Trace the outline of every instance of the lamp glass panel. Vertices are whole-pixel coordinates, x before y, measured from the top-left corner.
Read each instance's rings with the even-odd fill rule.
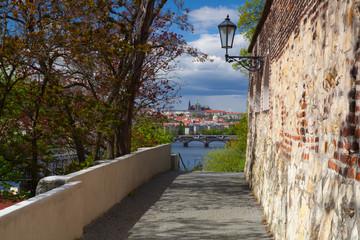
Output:
[[[233,44],[234,37],[235,33],[235,28],[229,27],[228,27],[228,39],[227,37],[228,41],[227,46],[228,48],[232,48]]]
[[[227,36],[226,31],[226,27],[221,27],[220,29],[219,27],[220,34],[221,44],[222,48],[226,48],[227,43],[226,42],[226,38]]]

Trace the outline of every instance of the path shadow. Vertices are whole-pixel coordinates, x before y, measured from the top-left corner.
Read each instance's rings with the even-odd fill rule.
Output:
[[[110,240],[127,239],[131,234],[129,231],[140,219],[161,197],[166,189],[170,187],[174,180],[179,176],[189,172],[170,171],[159,175],[150,180],[134,191],[104,214],[85,227],[83,233],[82,240]]]
[[[203,172],[201,173],[193,173],[182,176],[169,187],[166,192],[134,228],[130,230],[130,234],[129,239],[148,240],[152,239],[156,240],[179,239],[236,239],[259,240],[271,239],[267,234],[264,226],[261,221],[262,214],[259,206],[251,195],[247,183],[242,174],[226,173]]]

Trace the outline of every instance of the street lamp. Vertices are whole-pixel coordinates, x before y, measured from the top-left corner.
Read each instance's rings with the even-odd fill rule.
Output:
[[[257,71],[262,72],[263,66],[263,58],[259,56],[229,56],[228,53],[228,48],[232,48],[235,34],[236,26],[235,24],[230,21],[229,15],[227,15],[227,18],[223,22],[218,25],[220,36],[221,44],[222,48],[226,48],[225,60],[230,63],[235,62],[239,63],[242,66],[247,70],[257,72]]]

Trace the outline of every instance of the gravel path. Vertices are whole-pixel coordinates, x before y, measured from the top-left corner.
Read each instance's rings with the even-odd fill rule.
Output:
[[[170,172],[159,175],[142,186],[84,229],[83,240],[136,239],[257,239],[270,239],[267,235],[264,226],[261,221],[262,215],[260,208],[255,202],[244,179],[243,173],[183,172]]]

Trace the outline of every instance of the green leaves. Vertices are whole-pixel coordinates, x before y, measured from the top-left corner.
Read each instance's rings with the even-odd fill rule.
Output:
[[[157,1],[107,0],[72,1],[64,0],[43,1],[39,0],[27,1],[9,0],[0,10],[0,90],[0,178],[15,169],[25,173],[27,178],[31,178],[32,194],[39,178],[49,174],[63,173],[65,168],[69,163],[59,157],[52,157],[52,149],[69,149],[77,155],[68,169],[76,170],[87,166],[87,157],[99,159],[101,151],[113,152],[119,156],[130,152],[131,141],[134,145],[133,149],[170,142],[171,138],[161,127],[161,122],[149,123],[154,120],[138,118],[133,130],[131,128],[135,117],[145,109],[160,109],[172,103],[177,96],[180,84],[170,79],[168,75],[177,65],[169,64],[182,54],[187,53],[204,61],[208,56],[188,46],[181,35],[172,32],[173,26],[177,25],[189,30],[193,29],[187,19],[187,10],[183,9],[183,1],[179,0],[175,2],[180,11],[170,14],[164,7],[166,0]],[[63,166],[50,169],[51,164],[56,165],[61,162]],[[131,131],[134,135],[131,139]]]
[[[204,170],[208,171],[231,172],[241,171],[244,169],[246,160],[246,154],[247,132],[247,116],[241,118],[239,122],[237,122],[234,126],[236,133],[236,137],[232,138],[232,140],[226,145],[224,149],[220,149],[213,151],[209,152],[205,157],[204,166]]]
[[[227,172],[234,172],[243,170],[245,166],[245,153],[239,150],[236,146],[231,146],[233,147],[226,147],[223,149],[221,149],[214,151],[209,152],[207,156],[205,156],[205,159],[204,170],[208,171]]]
[[[239,11],[239,20],[237,26],[238,26],[238,30],[240,34],[243,34],[245,41],[246,39],[249,44],[255,32],[256,27],[261,15],[265,2],[265,0],[247,0],[244,5],[240,6]],[[248,70],[247,70],[240,65],[236,63],[232,65],[235,70],[239,70],[246,76],[248,76]],[[249,56],[248,50],[248,46],[245,47],[240,49],[239,57],[240,56]]]
[[[244,38],[249,41],[250,41],[255,31],[255,29],[260,18],[265,2],[265,0],[247,0],[244,5],[242,5],[239,9],[239,20],[237,26],[238,26],[238,30],[240,34],[244,34]]]
[[[136,151],[139,147],[151,147],[156,146],[160,144],[170,143],[172,141],[173,137],[170,131],[163,129],[162,122],[154,118],[148,117],[142,117],[137,119],[136,124],[133,125],[132,134],[132,151]]]

